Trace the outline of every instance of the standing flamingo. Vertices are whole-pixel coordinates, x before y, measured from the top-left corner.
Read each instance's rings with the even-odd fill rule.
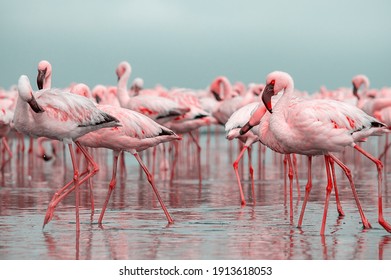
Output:
[[[73,183],[75,187],[76,201],[76,230],[80,232],[79,215],[79,184],[84,180],[86,180],[97,172],[98,167],[86,150],[80,144],[76,139],[89,132],[106,127],[114,127],[119,126],[118,120],[112,116],[100,110],[89,100],[83,97],[70,93],[53,90],[41,90],[33,94],[30,82],[27,76],[23,75],[19,78],[18,85],[19,96],[16,107],[13,120],[15,129],[24,134],[34,137],[45,137],[62,141],[68,145],[70,152],[74,173],[73,180],[66,185]],[[80,181],[78,167],[75,158],[72,142],[76,144],[90,163],[94,166],[94,170]],[[46,225],[46,217],[43,225]]]
[[[151,186],[155,194],[159,201],[169,223],[174,223],[155,185],[152,175],[139,156],[138,152],[165,142],[182,139],[171,130],[157,123],[148,117],[140,113],[124,108],[108,105],[98,105],[96,106],[101,110],[117,118],[120,122],[122,126],[111,128],[105,128],[85,134],[77,139],[81,145],[94,148],[107,148],[114,151],[113,169],[112,178],[109,185],[109,189],[99,218],[98,223],[101,224],[112,192],[116,184],[116,174],[118,157],[120,153],[127,151],[131,153],[136,159],[144,171]],[[85,84],[79,84],[73,87],[73,92],[79,94],[90,90]]]
[[[262,100],[270,113],[270,123],[269,128],[278,142],[284,146],[289,152],[312,156],[317,155],[325,155],[326,166],[328,181],[321,233],[324,234],[329,198],[332,187],[332,182],[329,170],[330,158],[342,167],[349,179],[364,227],[371,228],[362,210],[350,172],[342,162],[331,153],[340,152],[347,146],[353,147],[376,164],[378,172],[378,223],[391,233],[391,225],[383,218],[382,193],[382,163],[356,144],[372,135],[381,135],[389,131],[385,125],[356,107],[346,103],[332,100],[304,100],[294,96],[294,85],[292,77],[285,72],[275,71],[267,76],[265,89],[263,93]],[[273,107],[270,98],[283,90],[284,93]],[[309,193],[310,189],[305,191]]]
[[[228,120],[225,125],[225,130],[227,134],[226,139],[231,140],[236,138],[245,144],[243,147],[237,158],[233,164],[234,169],[238,183],[241,200],[241,205],[244,206],[246,205],[246,201],[244,197],[243,190],[239,174],[238,167],[239,162],[243,155],[246,150],[248,151],[249,163],[249,173],[251,178],[251,182],[253,199],[255,199],[254,184],[253,168],[251,162],[251,145],[259,140],[258,133],[258,125],[255,126],[249,131],[245,134],[241,135],[240,130],[247,122],[250,118],[253,112],[258,109],[258,106],[263,107],[264,111],[262,112],[266,112],[266,108],[258,102],[253,102],[242,107],[235,111]]]
[[[170,120],[184,114],[190,110],[189,108],[181,106],[175,102],[169,99],[157,96],[139,95],[130,97],[127,89],[127,85],[131,72],[131,67],[129,63],[124,61],[118,65],[116,69],[116,73],[118,78],[118,83],[117,94],[121,107],[133,110],[141,113],[151,118],[157,122],[163,124],[169,120]]]

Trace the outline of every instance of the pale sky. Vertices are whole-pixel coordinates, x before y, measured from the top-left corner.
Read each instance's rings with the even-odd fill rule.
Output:
[[[116,81],[115,69],[119,62],[126,59],[132,66],[132,78],[143,77],[145,87],[152,87],[158,84],[168,87],[185,87],[198,89],[207,87],[216,76],[225,75],[232,81],[264,83],[268,73],[279,69],[292,75],[297,89],[315,92],[322,84],[331,89],[343,86],[351,87],[351,78],[357,74],[366,74],[375,88],[391,85],[391,0],[352,1],[328,0],[323,1],[307,0],[284,1],[280,0],[258,1],[205,0],[191,1],[169,0],[120,0],[116,1],[44,0],[26,1],[20,0],[0,1],[0,87],[7,88],[16,83],[20,75],[27,74],[31,81],[35,81],[38,62],[43,59],[50,61],[53,67],[53,87],[64,87],[73,82],[83,82],[92,87],[97,84],[115,85]]]

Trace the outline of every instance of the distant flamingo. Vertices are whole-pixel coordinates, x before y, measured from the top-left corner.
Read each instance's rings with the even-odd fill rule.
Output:
[[[219,76],[212,82],[210,86],[210,90],[214,95],[217,101],[221,101],[215,107],[212,112],[213,117],[222,125],[225,125],[231,115],[237,110],[243,106],[252,102],[258,101],[254,99],[262,92],[263,86],[264,85],[260,85],[260,88],[255,86],[251,87],[242,97],[238,92],[234,90],[229,81],[227,77],[223,76]]]
[[[263,93],[262,99],[270,114],[270,130],[278,141],[290,152],[311,156],[316,155],[326,155],[326,167],[328,178],[328,184],[326,190],[326,198],[321,233],[324,234],[329,198],[332,187],[332,181],[328,167],[331,157],[342,168],[349,179],[351,186],[364,227],[370,229],[370,225],[363,213],[349,169],[331,153],[340,152],[347,146],[351,146],[367,157],[376,164],[378,171],[378,186],[379,222],[387,231],[391,232],[391,226],[383,219],[382,194],[381,190],[382,182],[382,163],[358,146],[356,142],[362,141],[367,137],[373,135],[380,135],[387,132],[385,125],[356,107],[349,104],[332,100],[304,100],[293,96],[293,80],[289,74],[283,72],[275,71],[267,75],[267,85]],[[272,109],[271,97],[283,90],[284,93]],[[310,190],[306,189],[306,198]]]
[[[74,184],[76,197],[76,230],[80,232],[79,217],[79,184],[91,177],[97,172],[98,167],[86,150],[80,144],[76,139],[89,132],[106,127],[115,127],[119,125],[118,120],[110,115],[96,108],[94,104],[86,98],[70,93],[53,90],[43,90],[33,93],[28,77],[23,75],[19,78],[18,85],[19,96],[16,107],[13,120],[15,129],[24,134],[33,137],[46,137],[62,141],[68,145],[70,151],[74,173],[73,180],[66,185]],[[75,158],[72,142],[76,144],[90,163],[95,169],[80,180],[78,168]],[[49,217],[45,217],[44,226],[47,222],[47,218],[51,218],[50,214]]]
[[[2,141],[3,146],[3,151],[7,151],[8,155],[8,159],[7,160],[3,159],[5,158],[3,153],[3,158],[0,170],[2,170],[4,166],[12,157],[12,152],[9,146],[7,138],[8,135],[11,130],[11,125],[14,114],[14,112],[8,109],[0,109],[0,137]]]
[[[174,132],[159,124],[143,114],[128,109],[107,105],[96,105],[99,109],[115,117],[120,121],[121,126],[112,128],[105,128],[85,134],[77,139],[81,145],[94,148],[107,148],[114,151],[113,170],[112,178],[109,185],[108,193],[99,218],[98,223],[101,224],[112,192],[116,184],[116,175],[118,156],[124,151],[130,152],[137,160],[144,171],[151,186],[155,194],[159,201],[169,223],[174,223],[155,185],[152,175],[142,161],[138,153],[148,148],[153,147],[161,143],[181,139]],[[81,95],[83,91],[89,91],[89,87],[84,84],[79,84],[73,87],[73,92]]]
[[[129,63],[123,60],[116,69],[116,73],[118,77],[118,85],[117,94],[121,107],[133,110],[148,116],[160,124],[164,124],[165,122],[184,114],[190,110],[189,108],[181,106],[175,102],[169,99],[157,96],[152,97],[147,95],[141,95],[130,97],[127,89],[127,85],[131,72],[131,67]]]

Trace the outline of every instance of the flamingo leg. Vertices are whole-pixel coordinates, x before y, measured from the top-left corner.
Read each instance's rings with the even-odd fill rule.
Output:
[[[178,154],[179,145],[176,140],[172,144],[174,148],[174,156],[172,165],[171,170],[170,182],[172,182],[174,178],[174,176],[176,165],[178,160],[179,152]]]
[[[350,169],[345,165],[336,157],[332,154],[330,152],[329,156],[341,167],[348,179],[349,180],[353,195],[355,199],[356,203],[364,228],[367,229],[371,228],[371,226],[367,218],[366,218],[360,203],[356,190],[351,173]]]
[[[198,142],[198,141],[192,133],[193,132],[189,132],[189,134],[191,138],[195,144],[197,149],[197,155],[198,173],[199,181],[200,187],[202,182],[202,177],[201,160],[201,147]]]
[[[326,222],[328,209],[329,201],[331,192],[333,187],[332,180],[330,172],[330,167],[329,156],[327,155],[324,156],[325,160],[326,169],[327,177],[326,196],[324,207],[324,210],[322,222],[320,233],[322,235],[324,235]]]
[[[300,216],[298,222],[298,227],[300,228],[302,225],[305,209],[309,198],[310,192],[312,188],[312,177],[311,173],[312,163],[312,156],[308,156],[308,176],[307,183],[305,189],[305,195],[302,206]]]
[[[292,223],[293,219],[293,166],[290,154],[287,154],[285,155],[288,163],[288,175],[290,184],[289,189],[290,210],[290,220]]]
[[[353,147],[369,159],[376,164],[377,169],[378,173],[378,221],[381,226],[387,231],[391,233],[391,226],[384,218],[383,213],[382,192],[382,172],[383,166],[382,162],[367,152],[358,145],[356,145]]]
[[[156,187],[152,176],[148,169],[142,161],[140,157],[137,152],[134,152],[133,154],[137,160],[144,171],[151,186],[165,214],[167,219],[170,224],[174,222],[169,213]]]
[[[297,158],[296,154],[292,154],[293,162],[293,168],[294,174],[296,181],[297,190],[298,196],[298,201],[299,201],[301,197],[300,188],[298,172],[297,159]]]
[[[249,172],[251,181],[251,185],[252,195],[254,206],[255,204],[255,192],[254,175],[254,170],[252,164],[252,157],[251,152],[252,150],[250,145],[247,150],[248,152],[249,168]]]
[[[74,173],[73,177],[73,181],[75,188],[75,202],[76,222],[76,231],[79,232],[80,230],[79,211],[80,198],[79,181],[79,172],[78,167],[73,148],[73,144],[72,143],[68,144],[68,145],[71,157],[73,168]]]
[[[339,214],[339,216],[344,216],[344,214],[339,197],[339,194],[337,184],[335,171],[334,160],[330,157],[329,159],[331,170],[333,181],[334,188],[336,201],[337,206],[337,210]]]
[[[101,225],[110,197],[112,192],[116,185],[116,181],[117,165],[119,154],[119,152],[118,151],[114,151],[113,154],[113,165],[112,176],[111,180],[109,184],[109,187],[104,204],[102,208],[98,222],[99,225]]]
[[[58,191],[54,195],[48,206],[44,221],[43,229],[47,223],[52,219],[54,212],[55,208],[58,204],[61,201],[73,191],[76,187],[73,180],[69,182]],[[88,173],[88,169],[84,172],[79,175],[80,180],[78,182],[79,185],[81,185],[99,171],[99,167],[92,158],[84,147],[80,145],[80,143],[76,141],[75,143],[79,149],[84,155],[89,163],[92,167],[92,170]],[[88,174],[82,177],[86,172]],[[75,161],[76,163],[76,158]]]
[[[241,182],[238,168],[239,162],[243,156],[244,153],[248,147],[249,146],[244,145],[237,158],[233,164],[233,166],[236,176],[238,182],[240,195],[241,199],[241,205],[243,208],[246,204],[246,202],[245,200],[242,186]]]
[[[384,150],[380,156],[377,158],[380,160],[385,156],[386,159],[387,153],[391,145],[391,143],[387,143],[390,141],[388,139],[389,137],[387,132],[386,137],[386,138]]]

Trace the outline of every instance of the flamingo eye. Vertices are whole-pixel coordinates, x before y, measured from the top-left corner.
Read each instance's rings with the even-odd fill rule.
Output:
[[[269,83],[272,85],[275,85],[275,80],[273,80]]]

